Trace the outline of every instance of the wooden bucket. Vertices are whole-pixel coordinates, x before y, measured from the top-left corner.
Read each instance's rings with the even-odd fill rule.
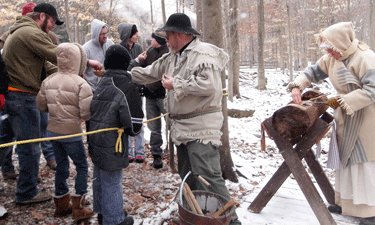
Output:
[[[229,224],[232,215],[236,207],[233,207],[222,215],[223,216],[215,217],[197,214],[191,211],[185,199],[183,199],[183,205],[178,200],[180,225],[225,225]],[[223,207],[223,206],[229,201],[222,196],[215,193],[200,190],[192,191],[204,215],[205,214],[213,214]]]

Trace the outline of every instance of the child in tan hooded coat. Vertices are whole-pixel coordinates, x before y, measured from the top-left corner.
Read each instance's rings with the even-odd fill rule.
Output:
[[[40,110],[44,112],[49,112],[49,122],[47,128],[48,136],[53,137],[82,133],[81,121],[90,119],[90,105],[92,98],[92,92],[90,87],[87,83],[81,76],[86,67],[87,60],[85,51],[79,44],[71,43],[62,43],[57,48],[56,52],[57,56],[58,72],[46,78],[43,82],[36,99],[37,105]],[[74,220],[84,220],[94,216],[94,211],[84,208],[85,196],[87,192],[88,166],[86,152],[84,147],[82,136],[65,139],[53,140],[52,143],[57,164],[55,179],[55,196],[54,198],[56,209],[54,216],[60,217],[70,214],[72,211]],[[70,196],[68,187],[66,180],[69,176],[69,155],[76,167],[77,175],[75,181],[75,195]],[[70,205],[70,199],[72,199],[73,206]]]

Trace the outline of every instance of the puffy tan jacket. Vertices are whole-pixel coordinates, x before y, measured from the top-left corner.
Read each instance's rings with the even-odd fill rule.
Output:
[[[72,43],[63,43],[58,46],[56,51],[58,67],[58,72],[53,74],[45,79],[42,84],[41,88],[36,98],[37,106],[41,111],[49,112],[49,122],[46,130],[59,134],[67,134],[82,133],[81,120],[88,120],[90,117],[90,105],[93,95],[90,87],[86,81],[80,76],[86,68],[86,54],[82,47],[78,44]]]

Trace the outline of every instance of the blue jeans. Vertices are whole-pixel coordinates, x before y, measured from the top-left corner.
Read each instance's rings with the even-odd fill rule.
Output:
[[[123,209],[123,202],[122,177],[122,170],[114,171],[106,171],[102,170],[94,164],[93,179],[93,198],[94,204],[93,208],[95,213],[102,214],[103,218],[103,225],[110,224],[119,224],[125,220],[125,215]]]
[[[14,172],[15,170],[15,168],[12,161],[13,150],[13,146],[9,146],[11,147],[6,147],[9,149],[5,151],[8,153],[5,155],[3,159],[3,163],[1,169],[1,173],[2,171],[3,176],[11,172]]]
[[[16,140],[19,141],[40,138],[40,114],[35,101],[36,95],[22,92],[11,92],[6,95],[5,113],[9,114],[9,119]],[[40,158],[41,151],[39,147],[39,143],[31,143],[27,144],[17,145],[16,152],[18,154],[19,166],[19,175],[16,192],[16,201],[20,202],[29,200],[30,199],[37,195],[38,191],[37,186],[37,182]]]
[[[66,181],[69,176],[69,157],[71,158],[76,168],[77,174],[75,180],[75,191],[77,195],[83,195],[87,193],[88,167],[87,157],[83,142],[82,140],[70,142],[68,139],[64,139],[58,140],[51,141],[53,148],[57,164],[55,176],[55,195],[60,196],[64,195],[69,192],[69,188]]]
[[[10,131],[9,133],[9,129],[11,129],[9,121],[6,117],[5,119],[5,115],[2,110],[0,110],[0,142],[11,142],[13,138],[13,135]],[[8,157],[9,153],[13,148],[13,146],[9,146],[11,147],[0,148],[0,166],[3,171],[5,161],[6,163],[6,158]],[[14,168],[13,164],[10,166],[13,166],[13,170],[14,172]],[[3,176],[5,173],[3,172]]]
[[[13,146],[11,146],[10,149],[9,153],[5,156],[1,170],[2,173],[4,177],[4,175],[15,171],[14,166],[12,160],[13,150]],[[54,152],[51,144],[50,141],[43,141],[45,142],[41,142],[41,144],[42,152],[46,161],[52,160],[55,159]],[[46,130],[48,123],[48,113],[42,112],[40,112],[40,127],[41,137],[44,138],[46,137]]]
[[[150,137],[150,141],[151,151],[152,155],[156,155],[160,156],[162,155],[162,151],[161,147],[163,143],[162,135],[161,132],[162,124],[161,119],[159,119],[148,122],[147,125],[151,132]],[[146,98],[146,109],[147,119],[149,120],[156,117],[160,116],[162,114],[166,113],[166,111],[164,107],[163,98],[159,99],[152,99]]]
[[[41,146],[42,152],[46,161],[52,160],[55,159],[54,152],[52,145],[50,141],[43,141],[45,142],[41,142]],[[45,112],[40,112],[40,116],[41,120],[40,122],[41,136],[42,138],[46,138],[47,137],[46,134],[47,125],[48,125],[49,114]]]
[[[138,156],[144,156],[144,148],[145,144],[144,137],[144,129],[142,126],[141,131],[137,136],[131,137],[129,135],[128,141],[129,151],[128,149],[129,157],[134,157],[133,154],[132,142],[132,138],[134,138],[134,147],[135,157]]]

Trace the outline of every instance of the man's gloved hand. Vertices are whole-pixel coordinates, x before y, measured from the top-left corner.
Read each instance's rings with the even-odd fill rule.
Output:
[[[5,98],[4,94],[0,94],[0,110],[4,107],[5,103]]]
[[[329,99],[326,101],[326,103],[327,105],[334,109],[337,109],[340,105],[339,101],[338,103],[338,99],[337,97],[333,97]]]

